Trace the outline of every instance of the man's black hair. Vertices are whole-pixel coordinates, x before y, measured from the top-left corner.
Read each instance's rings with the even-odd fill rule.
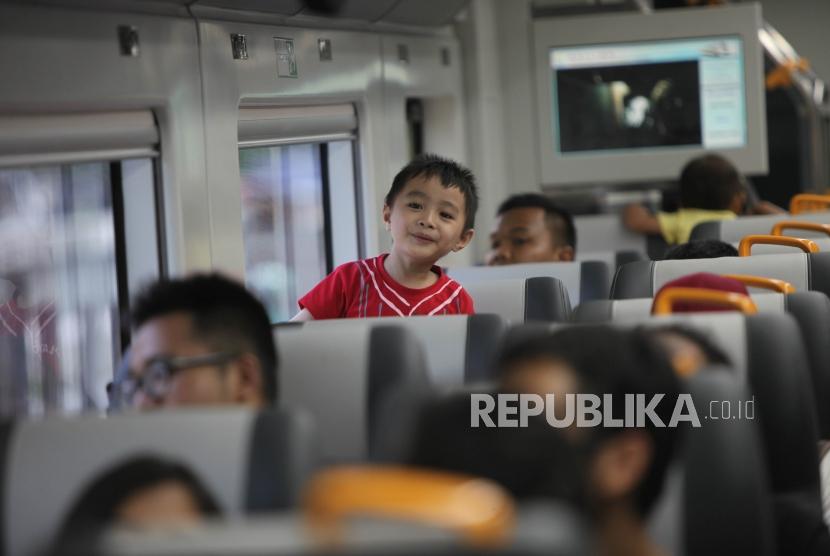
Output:
[[[499,216],[512,209],[527,208],[540,208],[544,210],[549,229],[555,245],[568,245],[576,252],[576,231],[573,219],[570,213],[559,206],[547,196],[536,193],[525,193],[511,196],[501,203],[497,211]]]
[[[200,512],[206,517],[220,515],[220,509],[214,498],[193,472],[179,463],[150,455],[140,455],[117,464],[106,470],[89,484],[75,501],[69,512],[56,538],[55,553],[82,554],[81,547],[94,548],[100,534],[111,524],[118,521],[118,510],[128,499],[144,490],[169,482],[175,482],[185,487],[192,496]]]
[[[682,208],[691,208],[707,210],[728,210],[735,196],[745,190],[742,178],[736,168],[727,159],[715,154],[708,154],[692,160],[686,164],[682,171],[680,179],[680,200]]]
[[[385,204],[391,208],[396,198],[410,180],[420,177],[426,179],[437,177],[445,188],[456,187],[462,192],[465,202],[465,231],[474,228],[475,216],[478,206],[478,195],[475,177],[470,170],[454,161],[431,154],[424,154],[417,157],[400,170],[393,180],[392,185],[385,198]]]
[[[579,392],[598,395],[611,394],[613,399],[613,417],[624,419],[624,394],[644,394],[647,401],[657,394],[665,394],[654,412],[667,424],[670,420],[679,394],[680,383],[667,355],[658,343],[642,330],[625,330],[599,324],[566,328],[552,333],[548,332],[536,333],[506,345],[499,358],[498,367],[504,379],[521,362],[542,359],[560,361],[574,370],[579,384]],[[654,446],[651,464],[635,493],[635,506],[642,515],[646,515],[660,494],[666,473],[674,454],[677,429],[655,427],[647,418],[644,430],[650,437]],[[606,436],[624,432],[625,428],[598,427],[592,430],[599,441]]]
[[[252,352],[259,360],[262,372],[263,394],[268,403],[274,404],[277,398],[277,357],[269,317],[262,303],[240,283],[218,274],[200,274],[178,279],[166,279],[155,282],[140,293],[134,301],[131,318],[133,327],[137,329],[152,319],[178,312],[186,313],[191,317],[194,335],[215,349],[222,351],[243,350]]]
[[[674,260],[697,259],[725,257],[738,257],[738,250],[730,244],[719,240],[708,239],[704,240],[692,241],[682,244],[677,245],[667,250],[664,256],[664,260]]]

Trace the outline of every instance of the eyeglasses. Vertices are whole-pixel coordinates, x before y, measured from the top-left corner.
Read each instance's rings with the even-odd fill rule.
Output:
[[[156,400],[164,398],[168,392],[172,377],[177,373],[183,370],[204,366],[217,367],[223,367],[239,355],[239,352],[217,352],[208,354],[194,356],[166,358],[159,357],[148,362],[142,373],[138,376],[131,374],[120,382],[114,385],[121,404],[129,405],[133,403],[136,394],[140,391],[147,397]]]

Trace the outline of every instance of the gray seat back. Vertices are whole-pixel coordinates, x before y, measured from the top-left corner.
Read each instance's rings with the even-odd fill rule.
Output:
[[[772,500],[767,481],[760,440],[752,422],[747,420],[705,420],[699,415],[702,427],[685,429],[678,455],[668,471],[660,498],[647,518],[649,536],[668,554],[702,555],[719,553],[727,545],[729,552],[774,555]],[[695,408],[701,409],[726,402],[736,406],[750,398],[746,388],[725,370],[712,369],[689,378],[686,384]],[[717,512],[710,511],[716,506]]]
[[[644,235],[630,231],[623,225],[620,214],[602,214],[600,215],[576,216],[574,220],[577,236],[577,253],[581,256],[596,252],[609,251],[635,251],[643,254],[647,253],[646,239]]]
[[[481,313],[473,315],[449,315],[438,317],[418,316],[394,319],[394,324],[408,330],[420,341],[423,347],[430,380],[435,386],[448,386],[452,387],[489,380],[492,372],[492,361],[501,342],[506,326],[505,320],[498,315]],[[371,318],[367,319],[338,319],[306,322],[304,328],[338,328],[342,329],[358,327],[368,328],[389,325],[389,318]]]
[[[197,475],[216,499],[223,511],[231,515],[253,510],[273,510],[291,507],[298,502],[301,486],[313,467],[311,425],[309,417],[280,410],[257,412],[241,409],[214,410],[162,411],[143,414],[133,413],[121,414],[104,419],[96,416],[9,422],[0,427],[0,443],[2,472],[2,553],[9,555],[38,554],[49,546],[74,502],[96,477],[113,466],[132,457],[151,454],[182,462]]]
[[[612,273],[621,266],[628,263],[647,259],[646,254],[639,251],[631,250],[621,250],[619,251],[602,251],[582,253],[578,252],[575,259],[577,262],[596,261],[604,263],[610,269],[612,269]]]
[[[751,216],[744,216],[731,220],[703,222],[694,227],[690,236],[690,241],[709,239],[713,239],[731,243],[739,242],[744,236],[754,234],[768,234],[776,222],[784,220],[797,220],[830,224],[830,212],[820,212],[795,215],[787,214]],[[804,231],[798,231],[798,237],[816,238],[827,237],[826,234]]]
[[[611,269],[606,263],[598,261],[584,261],[580,262],[528,263],[490,267],[486,266],[450,268],[448,274],[469,290],[468,286],[484,281],[488,281],[520,278],[551,277],[561,281],[570,296],[571,306],[576,306],[579,302],[587,300],[608,298],[612,273]]]
[[[702,420],[701,427],[688,430],[683,453],[683,554],[690,555],[718,554],[726,550],[732,554],[754,554],[770,556],[775,553],[773,502],[766,476],[763,447],[752,421],[742,419],[728,420]],[[746,388],[724,372],[713,369],[693,376],[687,382],[696,408],[707,408],[725,401],[735,407],[751,398]]]
[[[612,321],[621,322],[640,321],[650,316],[653,302],[653,298],[639,298],[632,299],[597,300],[583,303],[574,310],[572,317],[572,322],[598,323]],[[771,293],[759,293],[750,295],[760,313],[781,313],[786,311],[790,300],[805,297],[815,302],[822,297],[819,292],[798,292],[788,295],[769,292]]]
[[[830,298],[819,292],[802,291],[787,295],[773,293],[753,294],[752,298],[760,313],[780,313],[787,312],[794,317],[799,327],[806,351],[812,383],[812,391],[818,419],[820,438],[830,438],[830,352],[827,348],[827,338],[830,338]],[[626,322],[638,322],[649,317],[653,300],[649,298],[618,300],[598,300],[585,303],[576,308],[572,318],[574,322],[591,322],[596,323],[609,321]]]
[[[180,531],[154,531],[150,534],[129,530],[114,530],[105,538],[107,556],[223,555],[246,556],[363,556],[370,554],[389,556],[422,556],[426,554],[438,556],[585,556],[589,554],[590,538],[583,518],[567,506],[547,501],[517,506],[514,532],[507,547],[470,547],[466,539],[454,531],[415,520],[366,516],[354,517],[345,522],[336,546],[322,546],[318,535],[307,525],[305,516],[299,513],[262,516],[212,522],[182,535]]]
[[[291,325],[274,327],[274,335],[280,362],[280,402],[282,406],[303,408],[314,417],[320,441],[321,460],[339,463],[394,458],[395,447],[388,444],[405,433],[422,398],[428,394],[429,385],[425,355],[421,344],[413,333],[394,324],[398,319],[388,319],[384,326],[299,326]]]
[[[491,280],[472,282],[464,285],[465,289],[474,300],[476,311],[498,315],[509,323],[520,323],[534,321],[557,322],[567,321],[570,317],[572,305],[567,291],[562,282],[557,279],[549,277],[521,278]]]
[[[797,291],[816,290],[830,295],[830,253],[761,255],[749,257],[729,257],[701,259],[652,261],[640,261],[628,264],[620,268],[615,277],[611,293],[612,299],[624,299],[652,297],[665,283],[689,274],[700,272],[709,272],[719,274],[747,274],[779,279],[791,283]]]

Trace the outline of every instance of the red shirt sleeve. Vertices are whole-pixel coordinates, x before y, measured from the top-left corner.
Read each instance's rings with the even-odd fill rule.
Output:
[[[463,288],[459,293],[459,302],[460,314],[464,314],[471,315],[475,314],[474,302],[471,296]]]
[[[344,267],[352,263],[348,263],[337,268],[301,298],[297,301],[300,309],[307,309],[315,320],[342,318],[346,312],[346,292],[344,276]]]

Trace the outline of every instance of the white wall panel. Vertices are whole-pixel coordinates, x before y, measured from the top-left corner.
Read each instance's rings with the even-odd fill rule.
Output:
[[[162,151],[161,172],[163,183],[168,264],[172,273],[211,267],[205,186],[204,148],[196,30],[193,20],[179,18],[1,4],[0,9],[0,66],[4,74],[0,82],[0,114],[33,114],[152,109],[159,124]],[[139,31],[140,53],[138,57],[121,57],[117,40],[119,24],[135,26]]]
[[[378,183],[375,193],[377,206],[382,207],[384,197],[396,173],[408,162],[407,141],[406,98],[419,98],[424,101],[425,123],[424,150],[452,159],[469,166],[464,125],[464,109],[463,82],[460,45],[456,39],[447,37],[424,37],[401,35],[383,35],[383,66],[384,72],[386,133],[388,134],[389,150],[384,180]],[[457,253],[453,253],[441,260],[440,264],[450,266],[467,266],[474,260],[472,247]],[[382,232],[380,243],[381,250],[387,250],[390,245],[389,235]],[[402,44],[408,52],[408,63],[399,59],[399,48]],[[449,65],[443,65],[442,48],[449,51]]]
[[[495,222],[495,212],[501,201],[513,191],[513,177],[508,171],[509,147],[517,137],[508,134],[509,130],[504,121],[506,106],[516,106],[530,115],[533,107],[523,98],[505,98],[503,94],[503,70],[500,53],[502,47],[497,35],[501,25],[496,8],[500,0],[478,0],[470,5],[467,18],[459,24],[458,29],[465,55],[464,81],[465,93],[463,101],[466,111],[467,126],[466,130],[470,148],[470,164],[479,181],[480,186],[481,202],[477,219],[477,233],[472,248],[476,261],[482,261],[489,247],[489,234]],[[511,40],[524,41],[526,37],[518,37],[508,34]],[[525,4],[526,0],[511,0],[511,4]],[[520,60],[516,63],[528,63]]]
[[[375,188],[384,183],[385,161],[388,157],[381,79],[380,40],[378,35],[328,30],[315,30],[204,20],[198,23],[202,47],[208,176],[214,266],[240,276],[244,275],[244,253],[242,236],[240,182],[237,137],[239,106],[263,105],[278,106],[324,105],[353,103],[357,111],[359,130],[358,144],[360,183],[365,194],[363,199],[365,247],[368,254],[376,253],[381,207],[376,204]],[[299,77],[278,77],[274,37],[293,38]],[[233,60],[230,42],[230,33],[246,34],[249,59]],[[332,40],[333,56],[331,61],[320,61],[317,42],[320,37]]]

